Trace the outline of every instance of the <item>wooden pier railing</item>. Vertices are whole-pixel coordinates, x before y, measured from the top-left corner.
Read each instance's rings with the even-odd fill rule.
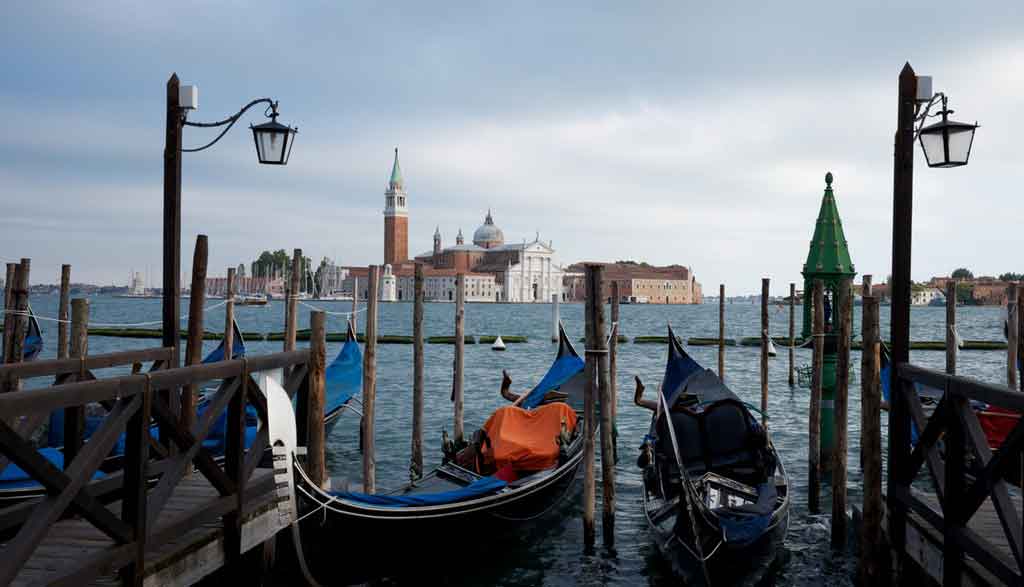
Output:
[[[223,541],[223,564],[237,562],[243,551],[242,525],[254,516],[255,503],[265,508],[276,507],[273,475],[268,471],[255,475],[268,445],[267,402],[255,386],[254,373],[279,369],[284,371],[284,386],[291,396],[315,379],[323,361],[310,365],[310,350],[299,350],[173,369],[160,368],[171,356],[171,349],[159,348],[69,359],[46,360],[0,367],[0,382],[6,378],[58,377],[54,386],[0,394],[0,459],[15,463],[45,489],[45,496],[0,508],[0,535],[9,537],[0,549],[0,585],[14,582],[79,584],[117,572],[124,585],[138,585],[166,558],[196,549],[198,530],[208,529]],[[66,455],[63,471],[48,461],[28,439],[54,409],[74,417],[75,423],[67,426],[67,444],[78,447]],[[167,399],[192,385],[211,385],[216,389],[207,395],[206,406],[190,426],[183,425]],[[205,445],[220,416],[227,415],[223,452],[215,452]],[[133,364],[133,374],[103,379],[94,378],[93,369]],[[87,404],[92,416],[103,419],[85,443],[81,423]],[[246,448],[246,407],[254,409],[259,419],[255,436]],[[123,434],[125,450],[117,469],[107,470],[113,448]],[[268,541],[280,527],[265,524],[261,532],[248,531],[249,540]],[[153,362],[147,373],[140,370],[143,362]],[[96,417],[96,405],[103,406],[106,413]]]
[[[1024,556],[1021,520],[1003,476],[1021,459],[1024,446],[1024,418],[1018,423],[995,454],[991,451],[971,401],[982,402],[991,406],[1024,412],[1024,395],[1005,388],[907,364],[897,364],[894,400],[903,404],[896,413],[909,415],[908,421],[893,421],[889,434],[897,436],[892,427],[900,427],[908,439],[911,422],[918,433],[915,445],[892,446],[889,461],[889,485],[888,502],[890,538],[898,551],[907,550],[907,514],[914,513],[941,538],[941,571],[943,585],[958,585],[963,583],[966,555],[996,579],[1010,585],[1020,585],[1024,579]],[[944,395],[931,416],[926,415],[914,385],[921,385],[944,391]],[[912,487],[915,476],[926,464],[935,496]],[[980,510],[989,497],[992,505],[982,516]]]

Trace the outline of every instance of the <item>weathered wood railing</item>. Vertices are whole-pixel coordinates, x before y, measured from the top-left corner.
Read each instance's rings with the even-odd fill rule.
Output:
[[[891,428],[901,427],[902,431],[889,430],[891,435],[902,434],[909,438],[910,420],[918,432],[917,444],[903,446],[901,454],[890,454],[888,507],[891,512],[914,512],[943,537],[943,584],[961,585],[965,554],[972,558],[989,572],[1008,584],[1021,585],[1024,567],[1021,519],[1012,504],[1004,475],[1021,456],[1024,445],[1024,418],[1018,423],[995,454],[991,452],[971,400],[1024,413],[1024,395],[1006,388],[907,364],[898,364],[896,378],[899,384],[894,391],[894,401],[902,402],[904,409],[895,412],[909,415],[909,421],[894,423]],[[1013,560],[1002,556],[991,542],[969,527],[969,522],[989,496],[1000,521]],[[936,510],[911,489],[916,474],[926,463],[940,508]],[[931,416],[926,416],[919,397],[914,388],[915,383],[944,391],[944,395]],[[890,534],[896,546],[902,546],[906,536],[905,515],[890,515]]]
[[[15,579],[46,537],[55,521],[77,514],[113,541],[97,555],[78,561],[59,578],[79,583],[117,571],[125,584],[141,585],[146,554],[200,526],[220,518],[223,526],[226,563],[236,562],[241,553],[241,521],[248,494],[266,493],[273,489],[272,477],[264,477],[267,488],[248,483],[268,447],[267,404],[251,376],[259,372],[281,369],[286,373],[284,386],[291,396],[310,383],[310,351],[300,350],[173,369],[160,369],[118,377],[89,380],[90,369],[152,361],[158,366],[170,356],[169,349],[152,349],[73,359],[51,360],[0,367],[0,377],[68,376],[83,380],[0,395],[0,455],[19,466],[46,490],[45,497],[0,509],[0,534],[13,535],[0,550],[0,585]],[[67,456],[63,472],[45,459],[28,439],[33,431],[53,410],[84,410],[85,405],[102,403],[108,410],[101,423],[76,454]],[[217,496],[189,512],[164,511],[177,486],[193,467],[216,491]],[[183,426],[166,398],[193,384],[200,385],[220,381],[208,398],[205,408],[190,427]],[[126,435],[123,468],[92,479],[110,455],[122,432]],[[203,446],[218,419],[226,413],[227,425],[224,453],[218,454]],[[260,424],[250,446],[245,448],[246,406],[253,406]],[[165,442],[173,445],[177,451],[149,450],[161,445],[152,441],[157,426]],[[120,498],[120,511],[107,505]]]

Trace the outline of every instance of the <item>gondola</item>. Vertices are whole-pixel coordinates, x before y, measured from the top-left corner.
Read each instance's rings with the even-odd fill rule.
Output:
[[[441,464],[420,479],[390,493],[370,495],[344,489],[323,490],[310,481],[300,467],[295,467],[301,510],[311,517],[330,541],[330,552],[345,552],[350,577],[357,576],[356,562],[365,571],[386,563],[388,572],[400,572],[394,565],[396,552],[405,544],[412,548],[400,552],[420,554],[430,546],[439,546],[462,530],[489,534],[502,524],[520,524],[539,518],[559,504],[570,492],[582,459],[583,362],[562,330],[556,359],[540,382],[513,405],[499,407],[465,447],[447,447]]]
[[[757,584],[770,569],[785,538],[789,522],[790,499],[787,475],[769,436],[748,407],[712,371],[705,369],[685,352],[669,326],[669,347],[665,374],[648,434],[643,443],[638,464],[643,471],[643,509],[659,548],[675,572],[690,584],[724,585]]]
[[[326,388],[325,415],[324,420],[325,434],[329,435],[333,429],[342,413],[347,409],[351,409],[361,415],[361,409],[354,407],[360,401],[356,396],[362,390],[362,363],[363,359],[351,319],[347,324],[346,339],[342,348],[334,359],[327,367],[325,372]]]

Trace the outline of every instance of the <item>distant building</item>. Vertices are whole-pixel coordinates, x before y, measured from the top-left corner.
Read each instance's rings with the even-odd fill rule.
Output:
[[[128,294],[135,296],[142,296],[146,295],[145,282],[141,273],[142,272],[133,272]]]
[[[622,262],[605,265],[602,299],[610,299],[612,281],[618,284],[620,302],[627,303],[675,304],[703,304],[702,286],[695,279],[690,268],[680,265],[660,267],[631,262]],[[576,264],[569,267],[564,280],[567,301],[584,301],[587,294],[584,282],[584,268],[582,264]]]
[[[925,286],[927,287],[916,287],[912,288],[911,299],[911,305],[926,306],[936,299],[945,299],[945,295],[937,288]]]

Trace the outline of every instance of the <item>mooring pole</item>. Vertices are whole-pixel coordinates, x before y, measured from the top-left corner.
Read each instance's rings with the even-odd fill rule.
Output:
[[[761,414],[762,424],[766,429],[768,425],[767,419],[768,403],[768,371],[769,347],[770,341],[768,305],[769,302],[770,278],[762,278],[761,309],[761,340],[760,375],[761,397]]]
[[[380,266],[369,266],[368,279],[367,314],[365,328],[365,348],[363,368],[363,411],[362,424],[363,470],[364,492],[370,494],[375,493],[375,414],[377,323],[378,294]]]
[[[1007,314],[1007,384],[1010,389],[1015,390],[1018,386],[1018,352],[1019,322],[1017,314],[1018,310],[1018,290],[1016,284],[1010,284],[1007,288],[1008,299]]]
[[[609,344],[608,361],[608,377],[611,401],[611,427],[614,462],[618,463],[617,452],[617,357],[618,338],[620,330],[619,283],[615,280],[611,281],[611,314],[612,330]]]
[[[808,496],[808,508],[811,513],[820,512],[819,501],[821,480],[820,475],[821,470],[820,463],[822,376],[824,352],[824,286],[820,278],[813,281],[813,328],[812,333],[813,351],[810,400],[809,407]]]
[[[846,511],[847,493],[848,401],[850,362],[850,352],[852,329],[852,282],[848,277],[840,281],[837,293],[838,322],[839,327],[836,384],[834,399],[834,426],[835,442],[832,454],[832,494],[833,500],[831,533],[831,541],[833,548],[845,548],[847,524]]]
[[[69,324],[70,288],[71,264],[63,264],[61,270],[60,293],[58,311],[58,334],[57,357],[61,359],[69,357]]]
[[[194,250],[189,305],[188,327],[185,358],[186,365],[197,365],[201,363],[204,331],[204,314],[206,283],[208,259],[208,240],[206,235],[199,234],[197,238]],[[191,430],[196,417],[196,405],[199,388],[198,383],[191,383],[185,387],[181,402],[181,412],[179,420],[185,430]]]
[[[551,338],[552,342],[558,342],[559,338],[559,333],[560,307],[559,309],[560,297],[558,293],[553,294],[551,299],[552,307],[552,333]]]
[[[223,338],[224,352],[224,360],[230,360],[233,358],[234,314],[235,272],[235,268],[228,268],[226,282],[225,322]]]
[[[718,353],[718,374],[723,383],[725,379],[725,288],[724,284],[720,284],[719,295],[719,320]]]
[[[863,501],[863,519],[860,540],[860,562],[861,584],[866,587],[879,584],[883,575],[880,570],[884,553],[881,528],[883,509],[881,480],[882,466],[880,420],[880,352],[879,299],[869,295],[863,297],[862,314],[862,335],[861,404],[862,408],[861,433],[864,490]]]
[[[181,245],[181,183],[182,131],[183,119],[179,93],[180,83],[176,74],[172,74],[166,86],[166,126],[164,162],[163,207],[163,267],[162,344],[173,349],[169,367],[176,368],[181,365],[180,339]],[[172,390],[168,397],[173,413],[178,407],[177,393]]]
[[[424,281],[423,266],[420,262],[415,265],[414,284],[413,331],[413,407],[410,476],[412,480],[421,479],[423,472],[423,457],[422,452],[424,408],[423,404],[424,382],[424,333],[423,329],[424,309]]]
[[[300,285],[302,254],[302,249],[296,248],[293,252],[289,289],[286,302],[287,303],[286,328],[284,346],[285,351],[295,350],[297,331],[297,307]]]
[[[306,467],[311,480],[322,488],[326,487],[328,479],[326,470],[324,413],[325,407],[326,331],[326,314],[322,311],[312,311],[310,317],[310,355],[306,412],[307,424],[307,454]]]
[[[584,394],[584,410],[583,421],[584,442],[583,446],[584,456],[583,518],[584,536],[584,549],[588,552],[593,549],[596,537],[595,524],[595,502],[596,492],[595,469],[595,403],[599,381],[597,356],[591,352],[585,352],[585,368],[587,379]],[[594,290],[592,265],[587,265],[585,271],[586,294],[585,301],[585,340],[586,350],[596,349],[596,330],[594,306],[599,303],[600,291]]]
[[[788,361],[788,382],[791,387],[796,384],[795,375],[795,307],[796,287],[796,283],[790,283],[789,314],[789,338]]]
[[[956,334],[956,295],[957,285],[956,281],[951,279],[946,285],[946,306],[945,310],[946,328],[945,338],[946,342],[946,373],[955,375],[957,368],[958,342]]]
[[[357,320],[358,312],[358,286],[359,282],[358,277],[353,277],[353,294],[351,312],[350,316],[352,323],[353,332],[358,332],[358,324]]]
[[[9,359],[11,363],[21,363],[24,359],[24,349],[29,319],[29,289],[31,260],[23,257],[15,272],[15,282],[12,294],[14,302],[14,314],[8,314],[4,325],[10,324],[13,331],[11,337],[11,350]],[[21,387],[21,381],[13,377],[9,382],[8,391],[18,391]]]
[[[604,266],[596,265],[587,265],[587,271],[591,274],[587,284],[592,286],[589,290],[595,292],[595,299],[592,308],[593,315],[592,319],[593,345],[588,344],[587,348],[596,358],[597,377],[600,417],[600,431],[602,470],[602,534],[605,548],[614,549],[615,503],[616,496],[615,479],[614,422],[613,412],[614,398],[608,376],[609,354],[606,339],[603,291],[603,280]]]
[[[84,445],[85,414],[83,406],[77,405],[65,408],[64,415],[63,447],[64,457],[64,470],[67,471]],[[70,347],[70,357],[80,359],[86,357],[88,353],[88,344],[89,300],[84,298],[72,300],[71,306],[72,314],[72,323]],[[79,378],[84,374],[78,372]]]
[[[5,312],[3,318],[4,322],[3,339],[3,352],[0,357],[6,364],[11,361],[10,357],[15,319],[13,312],[15,306],[13,293],[14,289],[14,283],[16,279],[16,272],[18,264],[14,263],[7,263],[6,268],[5,285],[3,305]],[[4,384],[0,381],[0,390]]]
[[[464,329],[465,274],[460,273],[457,277],[456,286],[455,328],[452,399],[454,406],[454,413],[453,436],[457,447],[464,443],[464,402],[463,395],[465,338]]]

